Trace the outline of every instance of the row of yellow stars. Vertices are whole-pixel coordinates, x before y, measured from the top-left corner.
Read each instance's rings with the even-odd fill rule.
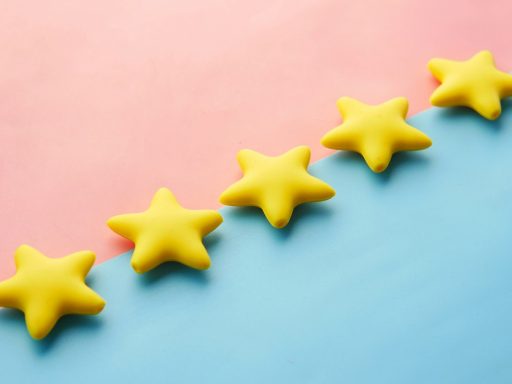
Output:
[[[85,284],[85,278],[94,263],[95,255],[89,251],[78,252],[59,259],[49,258],[28,245],[22,245],[15,252],[16,275],[0,284],[0,306],[16,308],[24,312],[30,335],[37,339],[45,337],[64,314],[96,314],[102,311],[105,301]],[[135,243],[131,264],[136,273],[144,273],[167,261],[175,261],[197,269],[207,269],[210,265],[210,259],[201,239],[222,224],[222,216],[214,210],[189,210],[181,207],[169,189],[161,188],[155,195],[146,212],[115,216],[107,223],[113,231]],[[328,184],[310,175],[307,171],[310,159],[310,149],[302,145],[276,157],[271,157],[249,150],[239,151],[238,160],[244,177],[227,189],[220,197],[221,204],[235,206],[259,206],[272,226],[281,228],[287,225],[297,205],[329,199],[336,193]],[[396,98],[379,105],[371,106],[345,96],[337,101],[344,123],[327,133],[321,143],[328,148],[359,152],[374,172],[385,171],[394,152],[426,149],[432,142],[425,134],[405,122],[409,102],[404,98]],[[512,95],[512,76],[496,69],[491,53],[484,50],[465,62],[436,59],[431,60],[428,67],[441,84],[431,97],[432,104],[438,106],[467,106],[489,119],[495,119],[501,114],[501,99]]]

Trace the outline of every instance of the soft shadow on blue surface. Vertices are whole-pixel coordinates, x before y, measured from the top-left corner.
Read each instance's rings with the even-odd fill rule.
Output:
[[[154,269],[143,274],[134,276],[142,288],[146,288],[159,289],[158,284],[163,282],[164,279],[173,279],[177,278],[189,280],[191,284],[198,286],[202,286],[206,287],[208,285],[209,279],[207,271],[196,270],[185,266],[176,262],[166,262]]]
[[[464,126],[466,121],[471,121],[469,129],[486,129],[490,133],[495,133],[497,134],[511,124],[505,119],[501,118],[502,116],[495,120],[489,120],[481,116],[472,109],[464,107],[454,107],[452,108],[439,108],[438,112],[441,118],[452,120],[454,126]],[[512,109],[512,99],[509,98],[502,101],[502,115],[505,113],[509,113],[509,110]],[[478,124],[473,124],[475,119],[478,120]]]
[[[29,339],[30,346],[36,354],[44,355],[52,352],[53,348],[58,347],[59,341],[65,341],[65,338],[72,337],[73,333],[91,333],[96,332],[102,327],[104,320],[100,315],[86,315],[82,316],[78,315],[66,315],[61,318],[47,337],[41,340],[35,340],[30,337],[26,328],[24,314],[20,311],[13,309],[0,310],[0,324],[7,325],[16,330],[17,337]]]
[[[92,334],[98,332],[103,327],[105,318],[100,315],[67,315],[62,317],[48,336],[42,340],[33,340],[34,348],[39,353],[50,353],[52,349],[57,347],[60,341],[72,336],[73,333],[88,334]]]
[[[403,169],[414,168],[416,172],[423,172],[428,166],[430,161],[431,161],[427,152],[429,149],[422,151],[400,152],[394,154],[388,167],[383,173],[375,173],[369,168],[364,159],[360,154],[354,152],[344,151],[340,151],[332,155],[333,160],[341,165],[357,168],[357,171],[366,173],[371,180],[379,184],[385,185],[392,181],[394,176]]]
[[[292,217],[286,227],[278,229],[271,226],[260,208],[254,207],[231,207],[224,209],[223,213],[227,222],[232,219],[237,220],[248,220],[255,223],[255,225],[268,227],[266,233],[274,239],[285,241],[292,236],[297,227],[300,226],[302,221],[307,220],[316,220],[327,219],[334,214],[333,207],[327,204],[328,201],[303,204],[296,207],[293,212]],[[334,195],[333,199],[337,198]]]

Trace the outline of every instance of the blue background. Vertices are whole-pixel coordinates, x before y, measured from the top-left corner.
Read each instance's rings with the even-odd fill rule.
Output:
[[[273,229],[257,209],[222,208],[225,223],[205,240],[213,262],[211,270],[200,272],[170,263],[140,277],[130,269],[128,253],[94,268],[87,282],[107,300],[106,310],[98,317],[70,316],[62,319],[48,338],[42,341],[30,340],[21,314],[13,310],[0,310],[0,381],[7,383],[119,382],[222,383],[512,383],[512,202],[512,102],[506,101],[502,118],[492,123],[465,109],[432,109],[409,119],[411,124],[426,132],[433,140],[433,147],[423,152],[397,154],[385,174],[373,174],[358,155],[339,152],[311,166],[311,172],[334,186],[338,195],[328,202],[299,206],[290,225],[283,230]]]

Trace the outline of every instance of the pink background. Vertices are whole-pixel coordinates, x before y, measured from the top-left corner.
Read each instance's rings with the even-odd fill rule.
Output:
[[[492,50],[502,70],[512,69],[510,42],[511,1],[412,1],[408,0],[332,1],[220,1],[181,0],[155,1],[115,0],[0,1],[0,234],[0,279],[14,271],[13,252],[20,243],[28,243],[55,257],[81,249],[93,249],[102,261],[130,248],[130,244],[117,238],[104,224],[111,215],[145,209],[157,187],[169,186],[185,206],[192,208],[217,208],[219,193],[239,176],[235,153],[245,146],[274,155],[300,143],[312,146],[314,160],[330,153],[318,144],[322,135],[341,121],[334,101],[344,94],[375,103],[397,96],[409,97],[412,114],[426,108],[435,83],[426,69],[428,59],[438,56],[463,60],[482,48]]]

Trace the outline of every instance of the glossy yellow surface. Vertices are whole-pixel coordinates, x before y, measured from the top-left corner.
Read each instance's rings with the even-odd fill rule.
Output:
[[[372,171],[379,173],[384,171],[388,166],[393,154],[400,151],[420,150],[429,147],[432,143],[429,137],[417,129],[406,123],[405,119],[408,111],[408,101],[404,98],[395,98],[378,105],[368,105],[348,97],[343,97],[336,101],[344,123],[330,131],[322,138],[322,145],[332,149],[352,151],[360,153]]]
[[[155,194],[149,208],[144,212],[115,216],[108,220],[108,225],[113,231],[135,243],[135,247],[130,264],[137,273],[144,273],[156,267],[162,263],[170,261],[176,261],[192,268],[201,270],[209,268],[211,263],[207,251],[202,242],[202,238],[219,226],[223,221],[222,216],[215,210],[191,210],[183,208],[177,201],[171,191],[165,188],[161,188]]]
[[[22,245],[15,252],[16,274],[11,278],[0,283],[0,306],[19,309],[25,313],[26,325],[31,336],[37,340],[46,337],[61,316],[68,314],[98,314],[105,307],[105,301],[85,284],[85,278],[94,263],[95,255],[89,251],[81,251],[62,258],[49,258],[30,246]]]
[[[279,156],[273,157],[267,156],[251,150],[243,150],[238,153],[237,159],[244,175],[242,179],[232,185],[220,196],[221,204],[233,206],[255,206],[261,208],[270,224],[277,228],[284,228],[288,223],[296,206],[303,203],[320,201],[329,199],[335,195],[334,189],[324,182],[310,175],[307,171],[310,159],[310,149],[305,146],[299,146]]]
[[[441,82],[440,86],[435,90],[430,99],[432,105],[442,107],[463,106],[471,108],[484,117],[490,120],[498,118],[501,113],[501,99],[512,96],[512,76],[496,68],[492,54],[488,51],[481,51],[466,61],[455,61],[436,58],[429,61],[428,67],[435,78]]]

